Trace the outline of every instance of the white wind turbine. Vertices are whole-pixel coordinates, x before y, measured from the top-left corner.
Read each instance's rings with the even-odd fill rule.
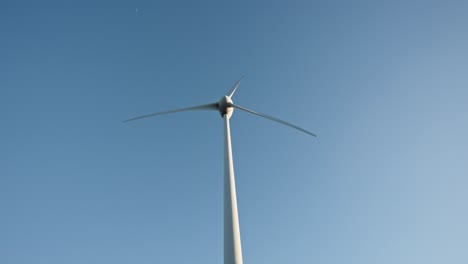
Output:
[[[316,137],[316,135],[304,129],[274,117],[251,110],[235,104],[231,99],[239,85],[242,77],[235,84],[228,94],[222,97],[218,102],[196,106],[149,114],[129,119],[122,122],[127,122],[139,119],[160,115],[193,110],[215,110],[219,111],[224,120],[225,133],[224,154],[224,264],[243,264],[238,214],[236,193],[231,143],[230,130],[230,125],[229,120],[233,112],[234,108],[263,117],[293,128],[310,135]]]

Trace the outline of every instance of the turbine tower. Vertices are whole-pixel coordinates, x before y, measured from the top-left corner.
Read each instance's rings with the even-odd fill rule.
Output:
[[[230,91],[217,102],[213,103],[155,113],[140,116],[123,121],[127,122],[159,115],[167,114],[185,111],[198,110],[212,110],[219,111],[224,121],[224,131],[225,135],[224,140],[224,264],[243,264],[238,211],[237,200],[235,182],[231,143],[230,126],[229,120],[232,115],[234,108],[256,115],[260,116],[293,128],[310,135],[316,137],[316,135],[304,129],[277,118],[248,109],[233,103],[232,98],[238,87],[243,77],[241,77],[235,84]]]

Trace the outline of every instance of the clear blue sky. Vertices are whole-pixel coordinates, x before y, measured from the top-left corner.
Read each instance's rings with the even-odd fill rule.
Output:
[[[466,1],[185,1],[36,1],[29,3],[3,0],[0,4],[0,264],[161,263],[222,263],[222,236],[223,124],[218,112],[182,113],[124,124],[120,121],[140,114],[217,101],[241,75],[246,75],[233,102],[292,122],[320,135],[317,139],[272,122],[235,110],[231,123],[244,263],[318,263],[323,264],[468,263],[468,5]]]

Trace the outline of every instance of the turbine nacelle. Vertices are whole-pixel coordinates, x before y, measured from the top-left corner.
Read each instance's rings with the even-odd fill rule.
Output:
[[[233,107],[233,103],[232,99],[228,96],[226,95],[221,98],[218,103],[218,109],[222,117],[226,114],[229,119],[231,117],[234,109]]]

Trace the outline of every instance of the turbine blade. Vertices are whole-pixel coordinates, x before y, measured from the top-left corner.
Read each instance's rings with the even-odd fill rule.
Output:
[[[297,126],[287,122],[271,116],[264,114],[242,107],[238,105],[232,104],[232,107],[236,108],[243,111],[263,117],[282,124],[293,128],[310,135],[316,137],[317,137],[315,134]]]
[[[210,103],[212,104],[208,104],[178,109],[161,112],[158,112],[140,116],[125,120],[122,122],[127,122],[139,119],[146,118],[159,115],[167,114],[185,111],[196,110],[218,110],[218,103]]]
[[[241,80],[245,77],[243,75],[235,84],[228,93],[229,94],[227,94],[230,99],[233,96],[239,85]]]

